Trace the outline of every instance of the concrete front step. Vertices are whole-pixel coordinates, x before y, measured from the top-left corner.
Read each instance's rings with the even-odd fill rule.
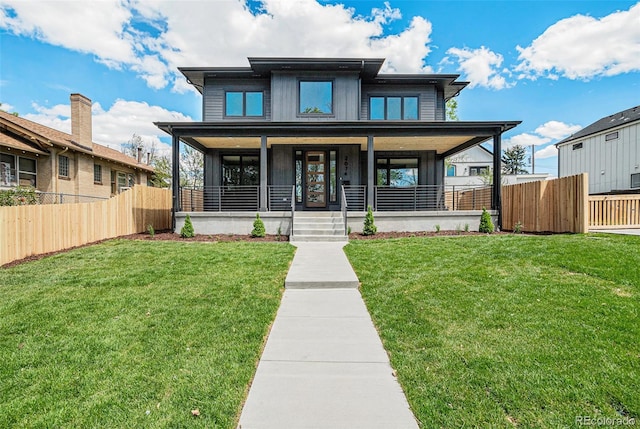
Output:
[[[322,242],[320,241],[344,242],[348,241],[345,231],[344,221],[340,212],[297,212],[294,216],[293,234],[290,238],[290,242]]]

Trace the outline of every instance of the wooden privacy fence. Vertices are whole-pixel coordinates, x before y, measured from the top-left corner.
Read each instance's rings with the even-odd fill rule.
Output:
[[[62,250],[101,240],[145,231],[148,225],[152,225],[155,230],[167,229],[171,227],[171,192],[166,189],[155,188],[138,185],[108,200],[88,203],[0,207],[0,265],[30,256]]]
[[[589,196],[589,229],[595,230],[602,229],[629,228],[640,228],[640,195],[610,195],[606,196]]]
[[[584,233],[588,232],[589,216],[588,177],[586,173],[552,180],[546,180],[506,186],[502,186],[502,225],[504,230],[513,230],[516,224],[521,223],[522,231],[531,232],[551,232],[560,233],[565,232]]]

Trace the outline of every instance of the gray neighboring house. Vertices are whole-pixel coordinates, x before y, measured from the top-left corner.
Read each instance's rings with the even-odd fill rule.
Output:
[[[179,68],[184,76],[202,95],[202,122],[158,122],[157,126],[172,136],[174,221],[179,229],[186,215],[190,214],[199,233],[246,233],[256,212],[260,212],[270,234],[280,228],[283,234],[290,233],[294,218],[319,212],[340,217],[357,232],[368,205],[376,211],[376,222],[380,230],[433,230],[433,224],[450,225],[478,222],[478,209],[457,213],[465,204],[455,204],[464,194],[453,196],[445,186],[445,158],[490,140],[499,154],[502,134],[518,125],[521,121],[445,121],[445,102],[460,92],[468,83],[458,81],[459,75],[439,74],[380,74],[384,59],[353,58],[249,58],[249,67],[199,67]],[[181,187],[177,161],[182,143],[191,146],[204,154],[204,186],[196,188]],[[499,218],[500,186],[485,189],[486,206]],[[500,168],[493,168],[495,183],[501,183]],[[493,165],[500,165],[500,156],[493,156]]]
[[[589,176],[589,194],[599,194],[640,192],[640,105],[602,118],[567,138],[556,144],[558,151],[558,169],[559,177],[563,177],[587,172]]]

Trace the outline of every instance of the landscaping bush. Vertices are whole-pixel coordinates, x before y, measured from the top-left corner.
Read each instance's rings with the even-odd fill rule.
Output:
[[[363,231],[363,235],[367,236],[376,234],[377,230],[377,228],[374,223],[374,218],[371,206],[368,206],[367,211],[367,213],[365,217]]]
[[[253,229],[251,232],[251,236],[254,237],[265,237],[266,233],[264,222],[262,220],[259,215],[259,213],[256,213],[256,218],[253,223]]]
[[[19,186],[12,189],[4,190],[0,191],[0,206],[32,205],[37,204],[37,198],[34,187]]]
[[[191,220],[190,215],[187,214],[184,224],[181,230],[180,234],[182,238],[193,238],[195,235],[194,228]]]
[[[483,207],[479,227],[479,232],[485,233],[489,233],[489,234],[494,232],[494,226],[492,222],[490,214],[487,212],[486,208]]]

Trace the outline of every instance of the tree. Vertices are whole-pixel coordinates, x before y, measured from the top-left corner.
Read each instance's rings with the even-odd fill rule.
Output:
[[[256,213],[256,217],[253,223],[253,229],[251,232],[251,236],[255,238],[256,237],[265,237],[266,233],[264,222],[262,220],[259,215],[259,213]]]
[[[502,159],[503,165],[503,174],[526,174],[529,172],[525,169],[526,163],[526,149],[521,145],[515,145],[510,148],[504,150]]]
[[[375,235],[377,231],[377,227],[375,225],[373,212],[371,206],[368,206],[367,211],[367,213],[365,217],[363,229],[363,235],[367,236],[371,235]]]
[[[162,188],[169,188],[171,185],[172,172],[171,167],[171,162],[168,156],[160,156],[155,158],[151,165],[154,167],[154,173],[152,177],[150,182],[152,186]]]
[[[494,232],[494,226],[490,215],[487,211],[483,206],[479,227],[479,232],[484,233],[489,233],[489,234]]]
[[[127,143],[121,144],[121,152],[136,159],[137,159],[139,151],[141,152],[143,159],[140,161],[144,161],[144,157],[148,155],[148,163],[152,165],[155,159],[158,155],[158,150],[156,142],[149,143],[144,140],[139,134],[134,133]]]
[[[180,155],[180,186],[185,187],[201,187],[204,183],[204,155],[200,152],[189,145],[185,145],[183,150]]]
[[[445,113],[446,119],[452,121],[458,121],[459,119],[457,113],[458,104],[456,99],[454,98],[450,98],[446,103],[445,108],[446,106]]]

